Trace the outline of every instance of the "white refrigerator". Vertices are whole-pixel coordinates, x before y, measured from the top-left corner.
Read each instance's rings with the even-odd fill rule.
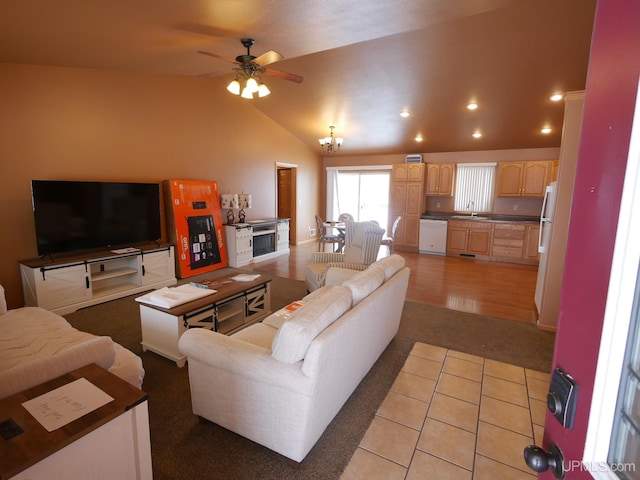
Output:
[[[561,303],[563,275],[575,177],[584,102],[584,92],[572,92],[566,95],[565,104],[565,113],[559,159],[558,183],[549,185],[541,216],[541,224],[539,249],[540,253],[538,273],[535,295],[535,303],[538,313],[537,325],[540,329],[554,331],[557,326]]]
[[[540,218],[540,226],[538,244],[539,261],[538,272],[535,294],[535,303],[538,312],[542,312],[542,305],[549,260],[549,252],[556,202],[557,182],[553,182],[546,187]]]

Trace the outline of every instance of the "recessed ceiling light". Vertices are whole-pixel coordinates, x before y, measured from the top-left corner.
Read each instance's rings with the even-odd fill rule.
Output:
[[[563,99],[564,95],[561,93],[555,93],[549,97],[551,101],[556,102],[560,101]]]
[[[544,134],[548,134],[552,132],[552,129],[549,127],[545,127],[541,128],[540,132]]]
[[[402,111],[400,114],[401,117],[405,118],[410,116],[410,113],[407,111]]]
[[[478,108],[478,104],[474,102],[470,102],[472,103],[467,104],[467,109],[472,110],[476,110]]]
[[[480,138],[482,137],[482,133],[479,131],[477,131],[472,134],[472,136],[475,138]]]
[[[421,135],[417,135],[415,138],[416,143],[417,142],[421,142],[423,141],[423,137]]]

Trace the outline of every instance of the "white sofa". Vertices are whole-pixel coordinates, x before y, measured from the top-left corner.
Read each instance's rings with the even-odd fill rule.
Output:
[[[248,438],[297,462],[301,462],[398,331],[410,272],[401,256],[393,255],[373,263],[368,269],[357,273],[341,285],[327,285],[299,300],[301,305],[291,314],[287,306],[258,323],[229,336],[204,329],[190,329],[179,339],[179,349],[187,356],[193,413]]]
[[[0,285],[0,399],[47,381],[63,374],[91,363],[95,363],[141,389],[145,371],[140,357],[105,336],[96,336],[73,328],[63,317],[39,307],[26,307],[7,310],[4,289]]]

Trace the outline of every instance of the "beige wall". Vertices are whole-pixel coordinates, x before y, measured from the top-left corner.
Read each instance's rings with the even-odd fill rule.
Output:
[[[1,173],[0,204],[0,282],[5,286],[10,307],[17,307],[23,304],[18,260],[37,256],[29,183],[31,179],[100,180],[113,181],[160,181],[170,178],[217,180],[221,192],[250,192],[253,196],[253,207],[248,213],[248,218],[274,217],[276,210],[276,161],[297,165],[298,238],[301,242],[309,237],[307,230],[319,208],[321,161],[320,156],[251,106],[250,102],[228,94],[224,89],[224,79],[212,79],[124,74],[83,69],[54,68],[0,64],[0,169]]]

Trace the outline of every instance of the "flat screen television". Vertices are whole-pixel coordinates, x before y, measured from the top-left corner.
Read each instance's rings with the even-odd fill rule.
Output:
[[[128,245],[159,240],[161,235],[160,186],[156,183],[137,183],[31,180],[31,187],[38,254],[44,255],[90,249]]]

